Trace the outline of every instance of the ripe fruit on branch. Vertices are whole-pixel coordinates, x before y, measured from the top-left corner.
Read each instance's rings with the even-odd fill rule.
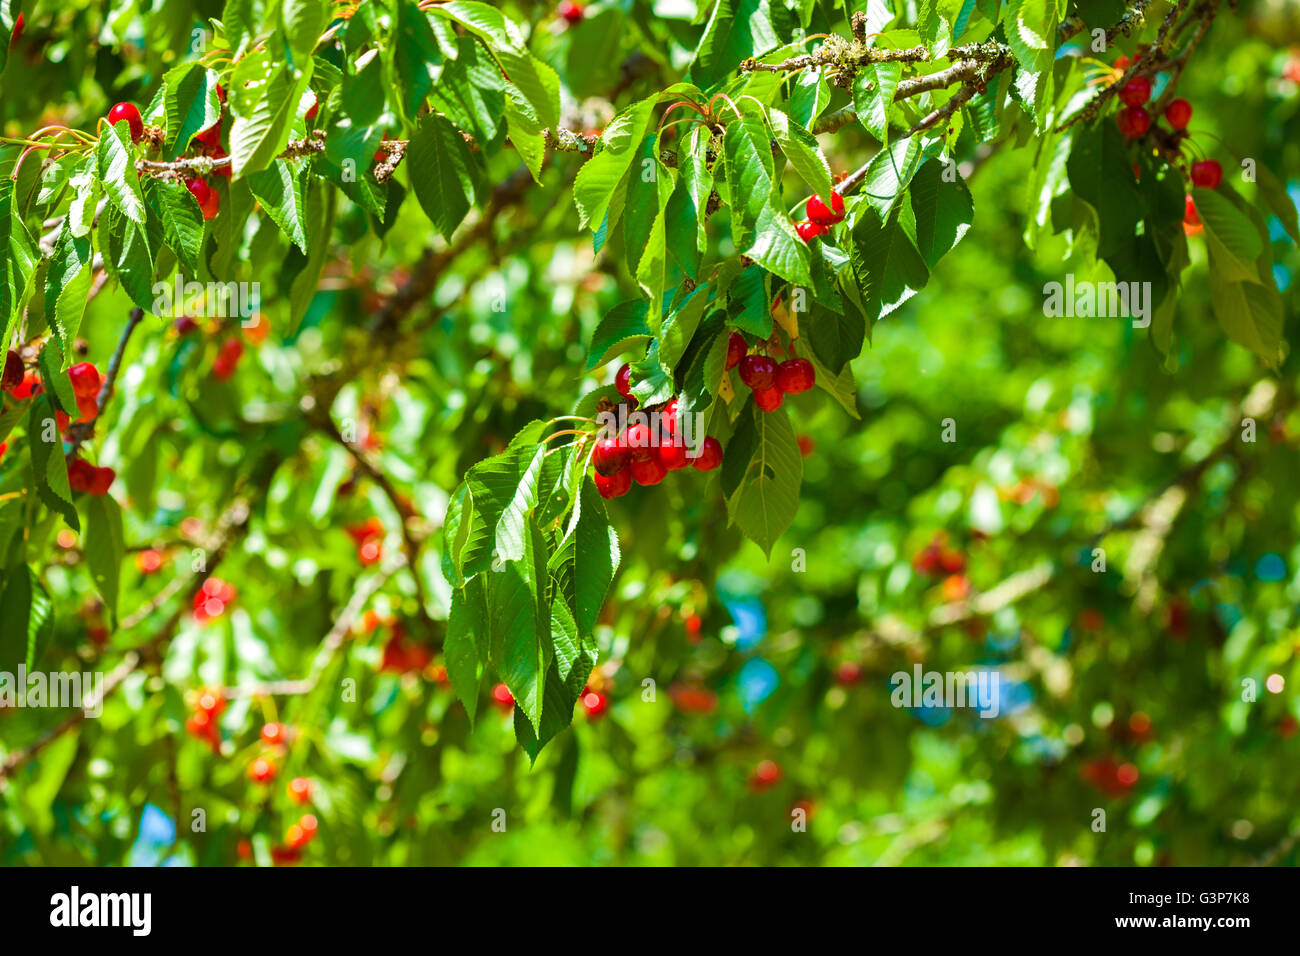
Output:
[[[12,387],[11,392],[16,401],[22,401],[41,393],[43,389],[38,373],[34,370],[29,370],[23,376],[20,383],[16,386]],[[7,361],[5,370],[8,371],[9,366]]]
[[[594,720],[602,716],[608,708],[608,699],[606,695],[587,689],[581,697],[581,703],[589,718]]]
[[[289,848],[295,850],[301,849],[315,837],[318,827],[318,822],[314,815],[306,814],[298,822],[290,826],[286,833],[286,843]]]
[[[626,363],[618,369],[615,378],[615,386],[620,395],[626,399],[634,398],[631,391],[630,378],[631,371],[630,364]]]
[[[304,115],[304,119],[306,123],[310,123],[314,120],[318,113],[319,103],[314,93],[312,95],[312,102],[310,106],[306,111]]]
[[[705,438],[699,455],[694,461],[695,469],[705,472],[713,470],[721,464],[723,456],[722,447],[717,439],[712,436]]]
[[[598,476],[609,477],[625,469],[630,456],[627,448],[620,444],[617,438],[604,438],[597,441],[592,452],[592,464]]]
[[[24,379],[24,370],[22,361],[18,352],[14,350],[9,350],[6,355],[2,374],[0,374],[0,389],[7,390],[12,390],[21,385]]]
[[[666,472],[672,472],[686,468],[689,463],[687,459],[687,448],[679,441],[673,442],[664,442],[659,445],[656,450],[658,461],[664,468]]]
[[[119,122],[124,121],[128,123],[131,138],[133,142],[137,142],[142,138],[144,128],[142,119],[139,110],[134,104],[127,102],[121,102],[114,105],[107,114],[108,123],[115,126]]]
[[[622,443],[627,452],[629,458],[632,462],[649,460],[654,454],[653,437],[648,426],[641,423],[636,423],[629,426],[625,431],[622,438]]]
[[[218,119],[209,127],[195,134],[193,138],[194,142],[198,143],[203,150],[213,150],[220,147],[220,140],[221,120],[219,116]]]
[[[1196,227],[1201,227],[1201,221],[1198,213],[1195,207],[1193,198],[1190,194],[1185,197],[1185,212],[1183,221],[1185,226]]]
[[[767,388],[753,390],[754,401],[763,412],[774,412],[782,404],[785,393],[778,387],[774,385]]]
[[[75,395],[79,398],[89,397],[93,398],[97,396],[101,386],[101,376],[93,364],[88,362],[81,362],[70,367],[68,373]]]
[[[280,746],[285,744],[287,740],[287,731],[284,725],[278,722],[270,722],[263,725],[261,732],[261,738],[264,744],[268,746]]]
[[[219,381],[225,381],[232,377],[243,354],[243,345],[239,339],[231,338],[223,343],[213,364],[213,375]]]
[[[626,467],[611,475],[607,476],[597,473],[594,477],[594,482],[598,492],[604,500],[623,496],[630,490],[632,479],[630,470]]]
[[[107,495],[116,476],[115,470],[109,467],[99,467],[94,469],[94,473],[88,491],[90,495],[95,496]]]
[[[277,773],[278,769],[275,763],[271,758],[259,757],[250,764],[248,772],[249,777],[255,782],[262,784],[268,783],[274,779]]]
[[[583,5],[573,0],[561,0],[557,7],[557,12],[560,17],[565,20],[568,25],[575,25],[581,23],[585,15],[585,9]]]
[[[220,195],[208,185],[205,180],[196,178],[186,179],[186,186],[198,203],[205,221],[213,219],[220,213]]]
[[[843,198],[839,193],[832,191],[831,207],[827,206],[820,196],[815,194],[806,203],[806,215],[813,224],[824,227],[833,225],[843,220],[845,216],[845,208]]]
[[[493,687],[492,695],[494,703],[503,710],[508,711],[513,710],[514,706],[514,699],[506,684],[502,683],[498,683]]]
[[[828,231],[827,227],[806,220],[796,223],[796,232],[800,239],[806,243],[822,235]]]
[[[24,14],[20,12],[14,22],[10,40],[10,48],[16,45],[23,32],[25,25]]]
[[[218,722],[214,714],[200,709],[191,715],[187,720],[185,726],[187,732],[193,737],[204,740],[215,750],[220,747],[220,731]]]
[[[1122,54],[1116,58],[1113,65],[1114,69],[1120,72],[1121,74],[1127,70],[1131,64],[1131,59],[1126,55]]]
[[[150,574],[156,572],[162,566],[164,559],[162,553],[154,549],[147,549],[138,553],[136,560],[137,566],[142,574]]]
[[[203,622],[218,617],[223,613],[226,606],[234,600],[236,592],[233,586],[219,579],[207,578],[193,600],[193,615],[196,621]]]
[[[1191,168],[1191,178],[1194,185],[1201,188],[1214,189],[1222,182],[1223,172],[1220,164],[1217,160],[1208,159],[1195,162]]]
[[[755,792],[761,792],[770,788],[779,782],[782,777],[781,767],[773,760],[765,759],[756,766],[749,779],[750,788]]]
[[[680,404],[678,398],[672,398],[661,410],[663,429],[666,435],[673,436],[678,434],[680,429]]]
[[[1186,99],[1178,98],[1169,103],[1164,114],[1166,120],[1172,129],[1179,131],[1183,130],[1187,127],[1193,112],[1191,104]]]
[[[1119,96],[1122,102],[1129,106],[1141,106],[1149,100],[1152,89],[1152,80],[1146,76],[1134,76],[1120,89]]]
[[[740,364],[739,373],[742,382],[755,391],[771,387],[775,378],[777,367],[775,362],[770,357],[755,354],[746,356]]]
[[[304,777],[294,777],[287,786],[287,795],[292,802],[299,805],[306,805],[310,802],[314,788],[311,780]]]
[[[799,394],[810,390],[815,385],[815,369],[809,360],[802,358],[794,358],[781,363],[777,368],[775,376],[775,384],[784,394]]]
[[[668,473],[667,469],[657,456],[646,459],[633,461],[628,468],[632,479],[642,486],[651,486],[662,482]]]
[[[743,336],[736,332],[731,332],[729,336],[726,363],[725,367],[728,371],[736,367],[746,355],[748,348],[747,343]]]
[[[1135,139],[1144,135],[1150,129],[1151,119],[1146,109],[1141,106],[1127,106],[1117,114],[1117,124],[1122,135],[1128,139]]]

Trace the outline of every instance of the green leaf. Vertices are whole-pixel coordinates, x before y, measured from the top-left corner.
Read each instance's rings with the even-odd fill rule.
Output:
[[[331,15],[326,0],[281,0],[280,11],[280,21],[294,64],[308,61]]]
[[[482,170],[460,133],[446,118],[437,114],[429,114],[423,118],[409,144],[406,162],[407,170],[420,205],[443,237],[449,239],[475,203],[482,189]]]
[[[659,359],[666,369],[674,369],[682,357],[695,334],[705,310],[713,300],[708,286],[695,288],[665,319],[662,325],[659,338]]]
[[[247,180],[250,191],[268,215],[303,253],[309,254],[309,237],[306,225],[304,198],[306,191],[307,168],[305,163],[296,164],[285,160],[276,160],[268,169],[250,174]]]
[[[770,145],[771,139],[761,108],[747,99],[743,104],[741,116],[728,122],[723,137],[728,202],[732,212],[732,232],[737,248],[749,247],[760,214],[768,205],[773,192],[775,167]]]
[[[123,288],[137,305],[151,314],[155,306],[153,294],[154,260],[145,230],[111,208],[106,208],[100,218],[99,241],[105,267],[121,282]]]
[[[487,612],[489,641],[488,654],[492,668],[514,697],[517,705],[535,729],[541,726],[545,677],[553,655],[550,606],[546,598],[546,561],[545,542],[532,520],[527,519],[521,535],[525,550],[519,561],[504,561],[498,569],[485,575],[485,604]]]
[[[1285,354],[1283,334],[1284,312],[1282,298],[1275,288],[1256,281],[1233,281],[1218,265],[1212,252],[1209,267],[1209,281],[1213,308],[1220,325],[1232,340],[1254,352],[1270,368],[1277,368]]]
[[[604,316],[593,334],[585,370],[589,372],[606,364],[613,358],[639,342],[650,338],[651,333],[647,323],[648,303],[643,300],[634,300],[617,305]]]
[[[624,109],[607,125],[601,137],[598,150],[581,168],[574,183],[574,196],[580,216],[579,227],[586,228],[603,219],[616,190],[631,166],[647,130],[657,98],[652,95]],[[606,228],[612,227],[614,223],[608,222]]]
[[[51,396],[55,408],[74,418],[78,417],[77,397],[72,387],[71,380],[65,370],[70,363],[66,357],[59,361],[59,350],[56,348],[42,347],[38,360],[38,364],[41,380],[47,394]]]
[[[900,211],[896,209],[884,222],[871,206],[862,206],[852,230],[849,252],[851,271],[863,293],[868,315],[873,321],[886,316],[926,284],[929,274],[926,264],[904,227]]]
[[[456,693],[466,710],[472,728],[476,716],[477,704],[488,654],[488,621],[483,576],[476,576],[468,581],[465,586],[454,590],[444,643],[444,657],[449,678]]]
[[[69,183],[72,192],[67,217],[67,221],[74,236],[88,236],[93,228],[94,214],[101,190],[97,174],[97,157],[87,156],[70,176]]]
[[[778,109],[768,108],[768,119],[778,144],[789,161],[791,166],[805,183],[828,203],[833,186],[828,162],[814,136],[805,128]]]
[[[150,178],[144,185],[144,194],[147,207],[163,226],[163,241],[174,252],[185,271],[193,276],[198,274],[204,234],[204,222],[200,208],[192,193],[181,184]]]
[[[1098,258],[1109,258],[1134,235],[1141,210],[1141,206],[1126,145],[1114,122],[1103,122],[1089,129],[1076,132],[1073,139],[1073,148],[1066,164],[1070,183],[1076,196],[1086,202],[1096,211],[1100,233],[1097,251]]]
[[[958,243],[966,233],[973,221],[973,203],[970,193],[955,166],[945,166],[936,159],[922,165],[914,178],[909,191],[916,227],[916,246],[928,268],[933,269],[938,260]]]
[[[107,495],[93,495],[86,500],[87,526],[84,552],[91,575],[116,627],[120,570],[124,549],[124,536],[121,509],[114,499]]]
[[[494,567],[494,549],[504,544],[516,555],[523,546],[520,539],[522,518],[536,503],[537,478],[540,472],[544,446],[535,443],[523,442],[475,465],[465,476],[473,511],[473,520],[460,555],[460,571],[465,578]],[[498,528],[508,508],[513,508],[510,522],[505,529]]]
[[[286,147],[296,110],[310,80],[311,61],[295,76],[286,63],[266,64],[258,56],[248,56],[236,67],[232,82],[236,88],[229,94],[234,118],[229,135],[233,179],[241,179],[249,173],[266,168]],[[269,77],[264,73],[269,68]]]
[[[893,99],[902,74],[902,64],[898,62],[865,63],[854,80],[853,89],[854,109],[862,125],[884,145],[888,142],[889,117],[894,108]]]
[[[1256,264],[1263,248],[1261,237],[1248,217],[1236,205],[1213,190],[1194,188],[1192,194],[1194,203],[1203,225],[1211,259],[1211,273],[1227,283],[1243,282],[1256,283],[1262,282]]]
[[[34,399],[29,415],[27,434],[33,471],[39,497],[52,510],[60,514],[74,531],[80,531],[80,525],[76,510],[71,501],[71,491],[60,437],[57,430],[54,405],[50,395],[42,393]]]
[[[31,278],[39,259],[37,250],[18,212],[14,198],[15,184],[6,173],[0,172],[0,253],[0,316],[0,327],[3,331],[0,341],[0,351],[7,350]]]
[[[728,290],[728,316],[735,328],[742,332],[747,332],[759,339],[765,339],[771,335],[772,325],[771,304],[766,285],[766,275],[764,269],[757,265],[749,265],[744,268]]]
[[[779,45],[780,39],[773,26],[771,9],[768,0],[718,0],[697,47],[688,77],[703,89],[707,89],[725,79],[748,57],[760,56]]]
[[[431,26],[429,16],[415,4],[397,4],[397,21],[393,36],[393,69],[398,85],[403,116],[412,121],[418,114],[433,86],[431,68],[442,62],[443,56]]]
[[[200,64],[192,61],[177,65],[163,76],[163,99],[166,124],[163,153],[170,162],[187,149],[194,135],[207,129],[221,118],[221,105],[216,90],[219,75]]]
[[[744,253],[763,268],[795,285],[807,285],[811,283],[809,247],[797,234],[787,214],[770,201],[760,212],[755,227],[755,234],[752,244]]]
[[[100,137],[97,149],[98,176],[112,205],[129,220],[139,226],[144,226],[146,211],[138,173],[134,164],[134,155],[126,125],[124,121],[111,128],[106,128]]]
[[[6,625],[0,632],[0,670],[12,674],[18,670],[19,664],[31,671],[53,633],[53,603],[34,571],[25,565],[19,565],[6,576],[3,593],[0,597],[0,618]]]
[[[91,267],[93,253],[89,236],[75,237],[66,218],[55,243],[45,282],[45,317],[56,335],[55,340],[62,357],[61,370],[66,369],[71,363],[74,345],[85,310],[93,271]]]
[[[770,557],[772,546],[791,524],[797,511],[802,474],[802,458],[794,432],[784,410],[765,414],[752,402],[739,430],[748,429],[751,438],[742,440],[741,448],[751,444],[753,449],[738,487],[728,500],[728,509],[733,522]]]

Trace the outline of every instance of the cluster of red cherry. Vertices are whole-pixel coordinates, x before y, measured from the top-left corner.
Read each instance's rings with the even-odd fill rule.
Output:
[[[591,455],[595,484],[602,497],[608,499],[622,496],[630,490],[633,481],[642,486],[651,486],[662,482],[669,472],[682,470],[691,465],[699,471],[712,471],[722,462],[722,448],[716,437],[705,438],[697,456],[692,457],[682,434],[678,398],[672,398],[660,411],[661,428],[658,434],[646,423],[635,421],[618,434],[598,439]],[[621,396],[635,407],[636,400],[631,391],[630,365],[624,364],[616,373],[615,384]]]
[[[193,598],[193,619],[200,623],[215,619],[223,613],[227,605],[235,599],[236,589],[228,583],[209,576]]]
[[[815,368],[809,360],[802,358],[795,358],[778,363],[767,355],[748,352],[748,344],[742,335],[733,332],[729,338],[726,365],[727,371],[739,366],[739,377],[753,392],[756,405],[765,412],[772,412],[781,406],[785,395],[799,394],[810,390],[815,385]]]
[[[226,95],[224,90],[218,83],[216,91],[223,110],[217,121],[207,128],[194,135],[192,143],[198,147],[198,154],[215,160],[227,158],[228,153],[221,145],[220,139],[221,121],[225,111]],[[220,196],[205,179],[198,177],[185,178],[185,185],[197,202],[205,220],[212,220],[220,212]],[[109,111],[106,118],[111,126],[126,121],[132,141],[138,143],[144,136],[145,129],[139,109],[131,102],[118,102]],[[212,174],[229,179],[232,174],[230,163],[212,168]]]
[[[351,537],[356,545],[358,560],[364,566],[370,566],[379,562],[382,557],[382,546],[385,529],[378,518],[373,516],[364,522],[348,525],[345,529],[346,533]]]
[[[846,213],[843,198],[839,193],[832,191],[832,202],[830,207],[816,194],[808,198],[805,209],[808,219],[796,223],[796,232],[805,243],[830,231],[831,227],[844,219]]]

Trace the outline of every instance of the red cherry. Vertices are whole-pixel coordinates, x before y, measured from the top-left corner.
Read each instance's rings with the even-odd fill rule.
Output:
[[[778,783],[782,777],[781,767],[774,761],[768,759],[759,763],[750,776],[750,787],[756,792],[766,790]]]
[[[261,739],[268,746],[276,746],[283,745],[286,740],[286,728],[282,723],[274,722],[263,724],[261,731]]]
[[[220,195],[216,190],[209,187],[209,191],[206,201],[201,204],[201,210],[204,220],[208,221],[214,218],[219,214],[221,202]]]
[[[1129,106],[1140,106],[1149,100],[1152,89],[1152,81],[1148,76],[1133,76],[1121,89],[1119,95],[1122,102]]]
[[[502,683],[498,683],[493,688],[492,695],[495,702],[504,709],[512,709],[514,705],[514,699],[506,684]]]
[[[311,841],[317,833],[318,823],[314,815],[306,814],[298,822],[290,826],[286,833],[286,844],[292,849],[299,849]]]
[[[657,449],[657,457],[659,462],[664,468],[666,472],[672,472],[688,467],[687,452],[685,445],[679,442],[665,443],[660,444]]]
[[[85,493],[89,491],[94,480],[96,469],[83,459],[77,458],[68,464],[68,474],[70,487],[73,492]]]
[[[705,472],[710,471],[718,467],[722,463],[723,452],[719,441],[715,437],[705,437],[699,456],[694,461],[695,469]]]
[[[799,394],[810,390],[815,385],[815,369],[809,360],[802,358],[794,358],[781,363],[777,368],[775,379],[775,385],[786,394]]]
[[[796,232],[800,239],[806,243],[822,235],[829,230],[825,227],[806,220],[796,223]]]
[[[143,135],[144,128],[140,112],[136,106],[128,102],[122,102],[114,105],[110,110],[107,116],[109,124],[114,126],[119,122],[124,121],[128,123],[131,138],[133,142],[138,142]]]
[[[737,366],[745,356],[748,350],[748,345],[743,336],[735,332],[731,332],[728,341],[726,364],[725,368],[729,371]]]
[[[615,386],[617,390],[624,399],[633,399],[631,390],[630,377],[631,371],[630,364],[626,363],[618,369],[615,378]]]
[[[193,138],[195,142],[199,143],[203,149],[208,150],[219,148],[220,144],[220,132],[221,122],[219,117],[211,126],[195,134]]]
[[[741,381],[752,389],[757,390],[771,387],[775,378],[777,367],[775,362],[769,357],[756,354],[746,355],[740,364],[739,371]]]
[[[364,566],[371,566],[379,562],[382,557],[382,540],[377,538],[372,538],[362,543],[358,548],[358,560]]]
[[[800,450],[801,456],[806,458],[812,454],[815,448],[815,443],[811,436],[804,434],[800,434],[797,438],[798,446]]]
[[[634,460],[629,467],[630,477],[642,486],[651,486],[662,482],[668,473],[666,468],[659,458],[655,457],[643,460]]]
[[[226,708],[226,701],[223,694],[218,690],[203,690],[198,699],[196,707],[198,711],[213,716],[219,716]]]
[[[259,757],[250,764],[248,774],[253,781],[264,784],[273,780],[277,772],[277,766],[271,758]]]
[[[843,198],[839,193],[832,191],[832,199],[829,209],[819,195],[814,194],[806,203],[806,215],[812,223],[821,226],[830,226],[843,220],[845,216],[845,208]]]
[[[1169,103],[1164,114],[1166,120],[1173,130],[1182,130],[1187,127],[1193,112],[1191,104],[1185,99],[1179,98]]]
[[[299,805],[305,805],[310,802],[313,790],[313,785],[310,779],[303,777],[294,777],[287,786],[287,793],[290,800]]]
[[[585,13],[585,9],[583,5],[572,0],[561,0],[557,7],[557,14],[570,25],[575,25],[579,23],[584,19]]]
[[[1131,64],[1131,59],[1126,55],[1122,54],[1116,58],[1113,65],[1114,69],[1121,72],[1127,71],[1127,70]]]
[[[629,468],[625,468],[607,477],[598,473],[594,477],[595,486],[603,499],[610,499],[620,497],[630,490],[632,478]]]
[[[96,397],[100,389],[101,381],[100,374],[93,364],[88,362],[81,362],[70,367],[68,373],[75,394],[78,398],[89,397]]]
[[[842,684],[851,684],[856,682],[861,678],[863,671],[861,665],[854,661],[844,661],[838,667],[836,676],[838,682]]]
[[[22,384],[24,379],[24,370],[22,361],[18,352],[14,350],[9,350],[6,355],[2,375],[0,375],[0,389],[7,390],[14,390]]]
[[[622,445],[627,451],[629,459],[634,462],[648,460],[654,455],[653,443],[653,437],[648,426],[640,422],[627,427],[622,437]]]
[[[590,719],[596,719],[603,715],[608,708],[608,698],[604,694],[588,690],[583,695],[581,699],[582,706]]]
[[[598,441],[593,449],[591,459],[597,474],[604,477],[609,477],[621,471],[626,467],[629,456],[628,449],[622,446],[616,438],[605,438]]]
[[[25,26],[24,14],[20,12],[14,22],[13,28],[10,40],[10,48],[16,45],[24,30]]]
[[[1195,207],[1193,198],[1190,194],[1185,197],[1185,208],[1184,223],[1190,226],[1197,226],[1201,225],[1200,217]]]
[[[95,468],[87,492],[93,496],[102,496],[107,494],[116,476],[115,470],[108,467]]]
[[[772,412],[781,406],[785,394],[775,385],[768,388],[754,390],[753,394],[755,402],[763,412]]]
[[[1191,178],[1194,185],[1201,188],[1214,189],[1222,182],[1223,174],[1222,168],[1218,160],[1208,159],[1193,163],[1191,170]]]
[[[664,433],[670,436],[678,434],[680,422],[680,402],[675,398],[666,403],[661,411],[661,420]]]
[[[41,393],[43,389],[38,373],[33,369],[24,374],[20,383],[10,390],[16,401],[22,401]],[[6,367],[8,368],[8,361]]]
[[[1117,123],[1121,133],[1125,138],[1135,139],[1145,134],[1150,127],[1151,121],[1149,113],[1141,106],[1127,106],[1117,114]]]
[[[313,93],[313,98],[311,106],[308,108],[304,115],[304,119],[306,123],[310,123],[314,120],[318,113],[319,103],[317,99]]]
[[[148,574],[156,572],[163,565],[164,557],[160,552],[154,549],[146,549],[138,554],[136,561],[138,569],[144,574]]]

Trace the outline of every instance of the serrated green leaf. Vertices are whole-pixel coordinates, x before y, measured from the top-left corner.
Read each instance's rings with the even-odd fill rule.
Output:
[[[483,176],[481,166],[470,151],[462,136],[445,117],[430,113],[422,119],[409,145],[405,164],[420,205],[443,237],[449,239],[477,200],[482,188]]]
[[[87,524],[84,552],[88,567],[97,589],[110,613],[114,626],[117,619],[120,568],[124,551],[124,536],[121,509],[115,500],[107,495],[93,495],[86,500]]]

